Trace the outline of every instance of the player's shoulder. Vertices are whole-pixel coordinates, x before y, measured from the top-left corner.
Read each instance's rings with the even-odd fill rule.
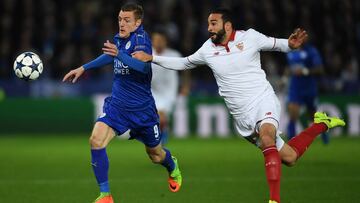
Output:
[[[255,36],[259,34],[260,34],[260,32],[252,28],[250,28],[248,29],[244,31],[243,30],[243,34],[252,37],[250,36]]]
[[[140,42],[149,42],[150,40],[150,38],[148,34],[145,30],[141,30],[143,31],[139,31],[135,33],[134,33],[133,37],[135,41]]]

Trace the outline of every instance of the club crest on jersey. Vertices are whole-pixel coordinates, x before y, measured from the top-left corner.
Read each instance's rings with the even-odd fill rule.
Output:
[[[243,51],[244,47],[244,46],[243,42],[239,42],[241,43],[236,44],[236,47],[241,51]]]
[[[131,41],[128,41],[125,46],[125,49],[129,49],[131,45]]]

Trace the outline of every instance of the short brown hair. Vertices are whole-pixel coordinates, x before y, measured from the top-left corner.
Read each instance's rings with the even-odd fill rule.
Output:
[[[134,12],[134,15],[136,20],[140,19],[143,20],[143,16],[144,14],[142,6],[139,5],[134,3],[127,3],[121,7],[121,10],[124,11],[130,11]]]

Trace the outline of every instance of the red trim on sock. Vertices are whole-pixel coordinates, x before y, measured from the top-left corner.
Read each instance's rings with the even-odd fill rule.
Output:
[[[308,128],[303,131],[299,134],[291,139],[288,143],[289,147],[290,146],[296,151],[297,155],[297,159],[298,159],[304,154],[307,149],[312,143],[317,136],[323,132],[324,132],[327,130],[327,126],[326,125],[322,123],[317,123],[319,124],[313,124]]]
[[[278,151],[275,145],[267,147],[263,150],[263,153],[265,161],[265,169],[267,178],[268,186],[269,184],[270,198],[272,200],[274,200],[280,203],[280,187],[281,167],[281,159]]]

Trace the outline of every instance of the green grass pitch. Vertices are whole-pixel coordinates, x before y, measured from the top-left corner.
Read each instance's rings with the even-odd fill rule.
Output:
[[[263,157],[259,150],[241,138],[219,139],[197,139],[193,138],[184,140],[171,139],[167,146],[179,160],[184,180],[182,190],[178,193],[172,193],[167,190],[167,172],[160,166],[152,164],[145,153],[143,145],[137,141],[113,140],[108,149],[110,161],[110,179],[111,189],[116,202],[127,203],[230,203],[254,203],[267,202],[268,192],[263,165]],[[77,203],[92,202],[99,193],[92,173],[87,135],[47,135],[43,136],[29,135],[0,135],[0,202],[23,203]],[[343,203],[358,202],[360,198],[360,138],[333,138],[329,146],[323,146],[318,139],[294,168],[283,167],[282,178],[282,202],[289,203]]]

